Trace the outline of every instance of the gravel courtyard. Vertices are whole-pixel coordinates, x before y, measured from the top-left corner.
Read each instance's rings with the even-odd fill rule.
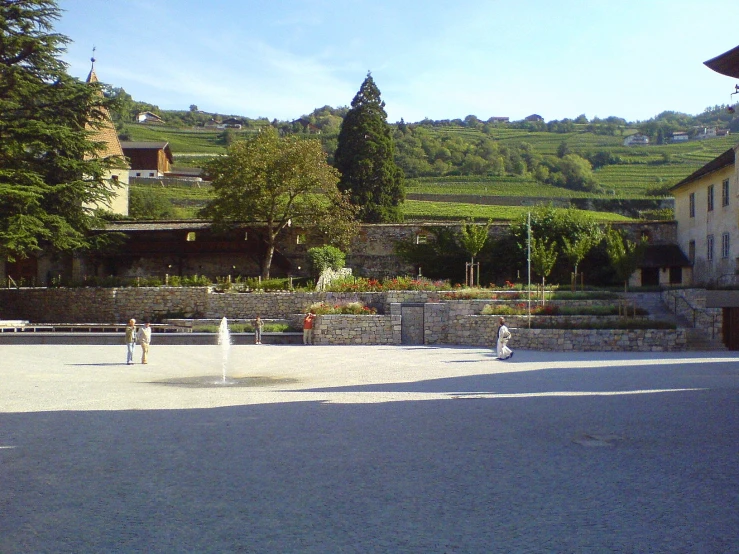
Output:
[[[164,346],[153,343],[148,365],[125,365],[125,346],[0,346],[0,553],[174,552],[666,552],[738,552],[739,536],[739,359],[736,353],[555,353],[518,351],[511,361],[500,362],[485,348],[366,346],[231,346],[224,374],[223,353],[218,346]]]

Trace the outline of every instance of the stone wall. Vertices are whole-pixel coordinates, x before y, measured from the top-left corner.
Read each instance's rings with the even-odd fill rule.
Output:
[[[330,304],[359,301],[378,310],[379,316],[328,315],[317,318],[314,331],[317,344],[401,344],[401,325],[400,308],[402,303],[424,303],[424,338],[426,344],[454,344],[492,347],[496,336],[498,316],[479,314],[491,300],[440,300],[439,292],[415,291],[397,291],[381,293],[217,293],[208,287],[132,287],[119,289],[92,288],[0,289],[0,319],[27,320],[33,323],[90,323],[121,322],[133,317],[140,321],[180,317],[218,319],[252,319],[257,315],[267,318],[284,318],[297,325],[312,303],[324,301]],[[527,329],[527,316],[505,316],[515,335],[510,345],[515,348],[554,350],[623,350],[657,351],[685,349],[685,330],[645,330]],[[573,320],[584,322],[604,321],[602,317],[584,316],[531,316],[544,321],[565,324]],[[701,291],[688,292],[693,303],[699,304]],[[718,316],[718,320],[704,325],[720,325],[720,309],[705,317]]]
[[[326,345],[401,345],[401,316],[393,315],[358,316],[338,315],[318,315],[314,322],[313,338],[315,344]]]
[[[679,316],[683,318],[697,329],[704,329],[712,337],[721,337],[723,324],[723,310],[719,308],[706,308],[706,289],[671,289],[662,292],[661,296],[666,305]]]
[[[526,316],[506,316],[506,321],[513,335],[509,347],[523,349],[564,351],[568,350],[585,351],[602,351],[619,350],[642,351],[663,351],[684,350],[686,345],[685,329],[528,329]],[[498,316],[478,316],[449,317],[447,338],[439,343],[489,347],[494,348],[497,340]],[[592,316],[559,316],[567,318],[567,323],[586,323],[592,320]],[[536,321],[551,321],[551,316],[537,316]]]

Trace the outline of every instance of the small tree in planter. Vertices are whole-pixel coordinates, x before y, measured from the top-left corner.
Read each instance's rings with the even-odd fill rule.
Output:
[[[577,234],[577,236],[571,240],[564,236],[562,238],[562,254],[569,260],[573,267],[572,292],[576,290],[578,271],[578,266],[588,253],[603,240],[603,234],[599,227],[593,227]]]
[[[628,282],[630,277],[638,267],[644,255],[647,240],[645,236],[638,242],[633,242],[626,239],[617,231],[610,229],[606,232],[606,252],[617,275],[624,283],[624,292],[628,292]]]
[[[479,225],[475,224],[470,220],[465,224],[461,224],[460,235],[460,243],[470,256],[472,261],[469,264],[469,275],[466,271],[466,285],[475,286],[475,276],[474,272],[475,264],[475,258],[483,248],[488,238],[491,222],[489,219],[485,225]],[[479,261],[478,264],[478,275],[477,284],[479,287]]]
[[[542,303],[545,303],[545,281],[551,272],[557,259],[558,254],[556,250],[554,241],[548,241],[544,239],[537,240],[533,235],[531,238],[531,262],[532,268],[542,279]]]

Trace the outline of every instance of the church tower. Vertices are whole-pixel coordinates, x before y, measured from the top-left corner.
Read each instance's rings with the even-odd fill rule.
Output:
[[[110,182],[114,195],[110,200],[108,205],[101,206],[97,205],[90,207],[100,207],[121,215],[128,215],[129,197],[129,166],[127,161],[125,168],[117,168],[109,170],[106,175],[106,180]],[[87,129],[93,132],[93,140],[104,143],[104,147],[99,154],[102,158],[119,157],[125,161],[124,154],[109,112],[103,107],[104,119],[96,126],[87,125]],[[86,80],[87,84],[99,82],[94,69],[95,58],[91,57],[92,64],[90,72]]]

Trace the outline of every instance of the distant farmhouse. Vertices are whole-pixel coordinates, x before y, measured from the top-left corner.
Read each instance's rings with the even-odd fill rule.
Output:
[[[528,116],[525,118],[525,121],[538,122],[543,122],[544,118],[541,116],[537,114],[533,114]]]
[[[145,111],[147,112],[141,112],[137,114],[135,119],[136,123],[147,124],[163,124],[164,122],[161,117],[151,112]]]
[[[130,142],[132,141],[125,141],[120,143],[124,154],[130,161],[131,169],[130,173],[132,177],[156,178],[165,176],[171,169],[173,162],[173,155],[168,142],[146,141]]]
[[[493,116],[488,119],[489,124],[490,123],[509,123],[510,119],[509,117],[501,116]]]
[[[687,142],[689,139],[688,133],[684,131],[677,131],[672,133],[671,142],[674,143]]]
[[[242,119],[231,117],[233,118],[228,118],[222,121],[218,128],[224,129],[228,128],[237,129],[242,129],[244,122]]]
[[[627,146],[648,145],[650,141],[649,140],[648,136],[638,133],[629,136],[625,138],[623,144]]]

